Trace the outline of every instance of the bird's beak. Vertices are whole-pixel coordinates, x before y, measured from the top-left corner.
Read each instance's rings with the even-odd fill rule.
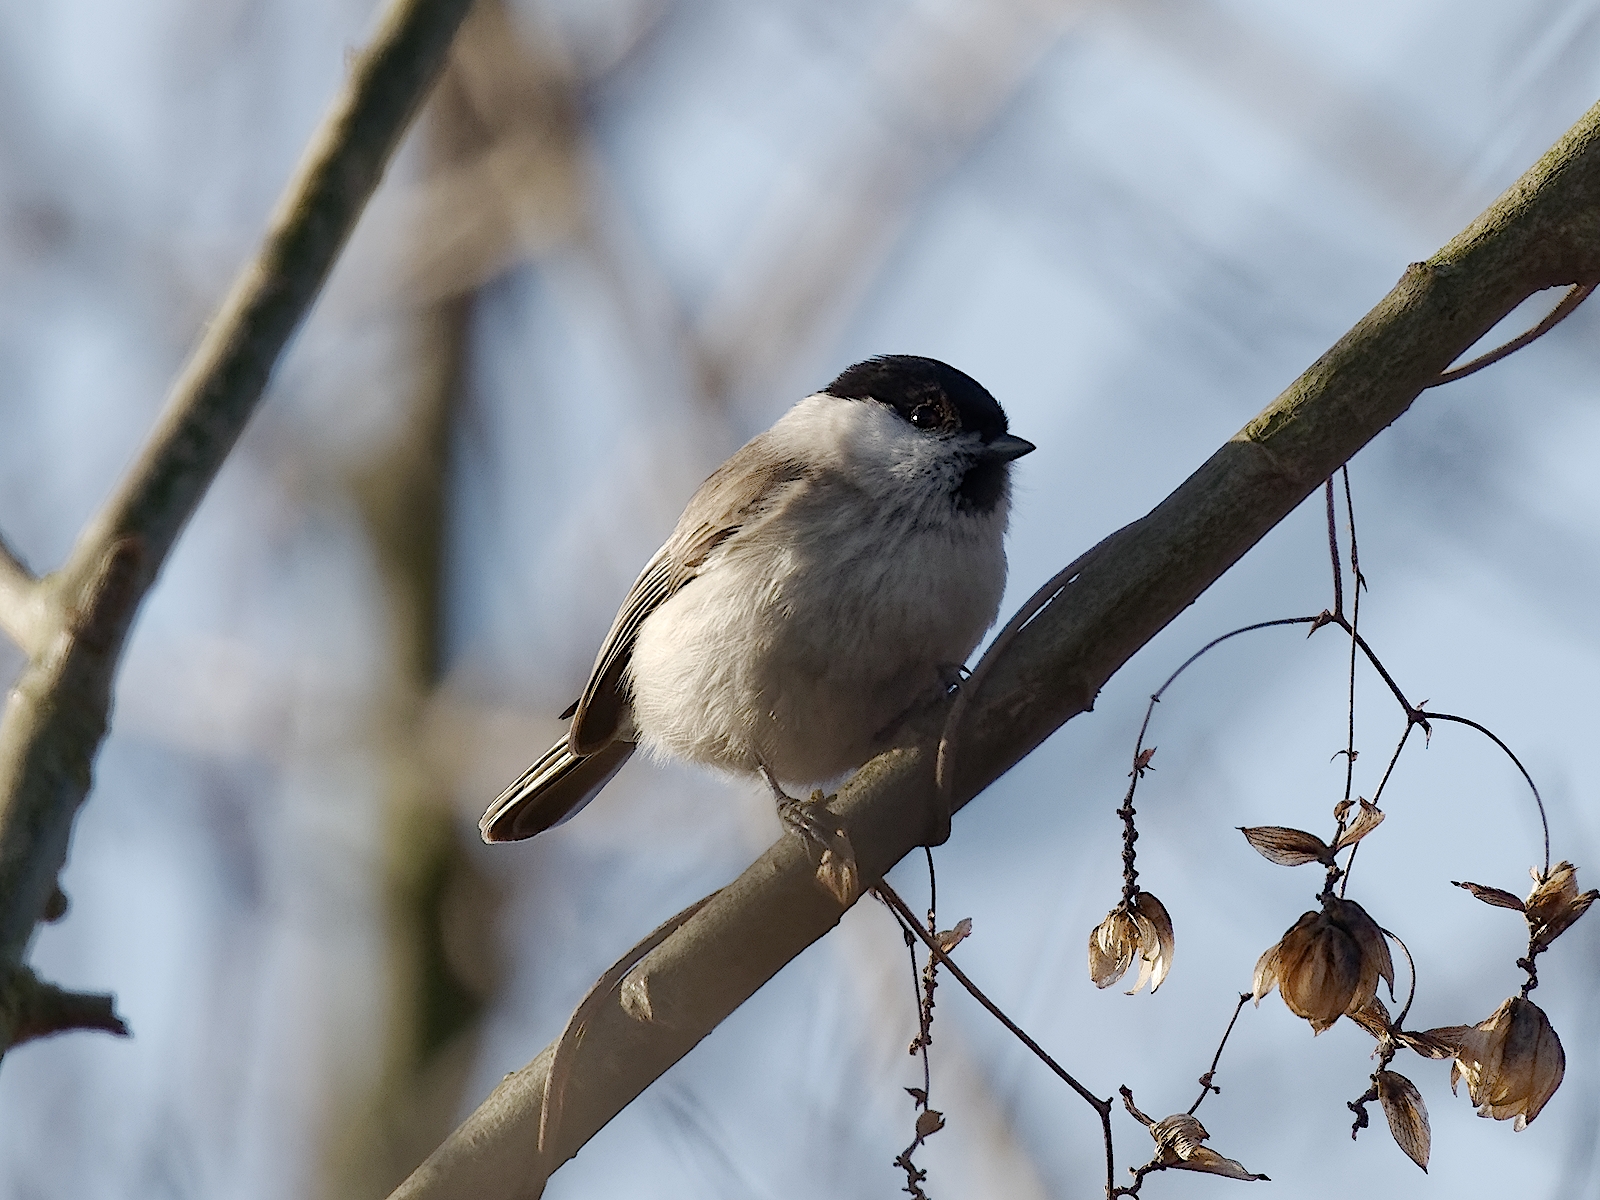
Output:
[[[1005,462],[1019,458],[1035,450],[1036,446],[1027,440],[1008,434],[1002,434],[987,443],[982,450],[983,458]]]

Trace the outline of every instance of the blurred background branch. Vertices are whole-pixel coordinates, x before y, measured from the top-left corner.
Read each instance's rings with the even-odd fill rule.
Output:
[[[384,1196],[453,1126],[478,1053],[481,1015],[499,980],[493,936],[498,910],[498,887],[482,868],[482,841],[450,804],[450,766],[429,734],[430,708],[444,700],[453,473],[462,460],[453,441],[468,380],[468,335],[476,290],[521,257],[562,241],[580,208],[575,105],[570,76],[525,38],[499,0],[477,0],[452,47],[449,64],[420,120],[420,177],[379,220],[405,213],[414,223],[409,231],[376,230],[374,248],[405,247],[398,263],[370,264],[366,276],[374,290],[393,297],[384,317],[401,328],[396,340],[406,360],[396,375],[408,392],[397,401],[395,427],[370,457],[353,465],[348,483],[369,538],[387,602],[390,675],[373,722],[384,787],[381,840],[387,954],[381,1059],[372,1078],[356,1084],[329,1142],[328,1196]]]
[[[177,382],[141,457],[79,537],[68,564],[44,585],[56,594],[57,621],[49,636],[28,638],[33,657],[0,717],[0,962],[9,970],[0,987],[12,986],[34,928],[44,916],[65,862],[72,821],[88,790],[92,765],[107,725],[111,686],[125,636],[144,595],[255,407],[283,347],[319,290],[402,134],[440,67],[468,0],[396,0],[385,9],[370,47],[352,62],[349,80],[314,139],[280,203],[259,255],[246,267]]]
[[[1105,539],[1068,578],[1054,580],[1042,606],[1011,641],[1001,640],[966,685],[965,718],[953,731],[957,808],[985,788],[1073,716],[1086,711],[1114,672],[1363,446],[1392,423],[1463,353],[1532,294],[1551,287],[1600,280],[1600,104],[1596,104],[1525,176],[1431,260],[1413,264],[1384,300],[1149,515]],[[813,866],[796,839],[783,838],[644,957],[587,1018],[556,1098],[548,1096],[555,1043],[513,1075],[394,1193],[394,1200],[538,1196],[551,1173],[793,958],[836,925],[843,913],[815,884]],[[867,888],[919,844],[929,827],[938,721],[913,731],[913,741],[867,764],[842,790],[835,806],[847,823]],[[558,1099],[559,1115],[540,1136],[542,1113]]]

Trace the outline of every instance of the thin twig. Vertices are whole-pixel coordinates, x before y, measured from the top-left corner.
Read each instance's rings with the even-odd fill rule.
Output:
[[[1220,1094],[1221,1088],[1215,1086],[1213,1080],[1225,1047],[1245,1004],[1252,999],[1253,992],[1246,992],[1239,995],[1237,1004],[1218,1046],[1208,1069],[1198,1080],[1202,1089],[1200,1095],[1187,1111],[1191,1115],[1196,1112],[1205,1099],[1213,1092]]]
[[[1321,620],[1321,616],[1305,616],[1307,617],[1285,618],[1254,623],[1231,631],[1213,639],[1183,662],[1166,680],[1151,698],[1156,702],[1180,675],[1211,649],[1232,638],[1250,632],[1267,628],[1303,624],[1314,624]],[[1150,709],[1147,709],[1147,724]]]
[[[1502,346],[1463,365],[1443,372],[1438,378],[1427,386],[1431,388],[1458,380],[1494,364],[1546,334],[1574,311],[1596,288],[1596,283],[1574,285],[1559,304],[1535,327]]]
[[[1418,708],[1411,705],[1398,685],[1368,644],[1359,634],[1348,620],[1336,614],[1328,614],[1324,624],[1336,625],[1348,633],[1389,688],[1396,699],[1408,716],[1418,718],[1426,731],[1427,727]]]
[[[919,1033],[910,1046],[910,1053],[921,1051],[924,1071],[924,1105],[931,1085],[928,1049],[931,1044],[931,1029],[937,983],[937,959],[930,955],[925,967],[917,970],[913,942],[908,940],[908,946],[913,947],[914,989],[917,998],[919,1015]],[[938,935],[936,911],[936,876],[930,848],[924,847],[929,873],[930,897],[926,920],[926,932],[936,939]]]
[[[1088,1103],[1098,1111],[1103,1107],[1109,1112],[1110,1101],[1098,1098],[1064,1069],[973,983],[931,936],[924,931],[914,914],[888,882],[881,881],[873,889],[896,914],[913,929],[931,953],[974,998]]]
[[[1410,974],[1410,985],[1407,1001],[1392,1023],[1397,1030],[1402,1027],[1414,1001],[1417,989],[1417,975],[1414,960],[1405,942],[1390,930],[1380,927],[1381,932],[1399,945],[1407,960]],[[1393,996],[1391,991],[1391,1001]]]
[[[1372,805],[1377,806],[1412,730],[1423,723],[1417,716],[1408,714],[1407,724],[1371,800]],[[1356,842],[1352,847],[1344,869],[1340,885],[1340,899],[1345,897],[1354,860],[1360,848],[1360,842]]]
[[[916,1200],[929,1200],[922,1186],[928,1172],[915,1164],[913,1156],[930,1135],[923,1132],[921,1113],[931,1110],[931,1066],[930,1055],[937,959],[930,954],[925,967],[919,968],[916,955],[917,940],[910,929],[901,928],[908,954],[912,973],[913,991],[918,1011],[918,1031],[908,1048],[912,1055],[920,1055],[923,1077],[922,1089],[909,1089],[919,1114],[914,1131],[914,1139],[894,1160],[894,1165],[904,1171],[907,1177],[904,1191]],[[937,938],[937,905],[936,874],[931,848],[924,846],[929,876],[929,903],[927,917],[927,931]],[[897,923],[903,923],[895,912]]]
[[[1346,775],[1334,840],[1335,845],[1345,832],[1345,815],[1349,809],[1353,786],[1353,772],[1357,754],[1354,744],[1355,734],[1355,704],[1359,614],[1363,582],[1359,568],[1352,500],[1347,465],[1342,470],[1344,481],[1351,542],[1351,560],[1353,595],[1352,619],[1348,627],[1350,635],[1347,702],[1347,745],[1345,749]],[[1340,886],[1341,899],[1348,885],[1349,870],[1359,845],[1352,846]],[[1332,477],[1330,477],[1328,491],[1330,523],[1333,519]],[[1331,543],[1332,551],[1337,559],[1337,541],[1335,537]],[[1330,864],[1329,887],[1332,882],[1332,872],[1337,869]]]
[[[916,957],[916,937],[908,930],[902,930],[904,940],[908,953],[912,975],[913,995],[917,1001],[919,1025],[918,1033],[908,1047],[908,1052],[914,1055],[920,1051],[923,1071],[923,1094],[926,1098],[931,1092],[931,1070],[928,1051],[929,1040],[925,1035],[924,1023],[926,1014],[921,1002],[921,970]]]
[[[1357,756],[1354,744],[1355,734],[1355,700],[1358,628],[1363,580],[1360,572],[1352,501],[1347,466],[1343,470],[1351,544],[1352,604],[1352,616],[1350,627],[1351,642],[1349,660],[1347,709],[1348,727],[1346,754],[1346,778],[1342,800],[1348,802],[1352,795],[1354,762]]]
[[[968,992],[978,1002],[1052,1071],[1097,1112],[1101,1120],[1106,1159],[1108,1198],[1115,1193],[1114,1154],[1110,1116],[1112,1104],[1110,1099],[1100,1099],[1057,1063],[1043,1048],[975,985],[931,936],[923,930],[911,910],[886,881],[880,881],[873,890],[895,913],[903,927],[914,931],[930,952]]]
[[[1124,881],[1122,901],[1130,904],[1138,891],[1135,846],[1138,836],[1134,820],[1136,812],[1132,804],[1138,783],[1149,768],[1143,745],[1153,714],[1154,708],[1168,688],[1192,665],[1213,648],[1234,637],[1265,628],[1302,624],[1316,624],[1326,619],[1322,616],[1279,619],[1257,623],[1236,629],[1212,639],[1182,663],[1150,697],[1136,740],[1129,786],[1122,805],[1115,813],[1124,821],[1123,842]]]
[[[1370,802],[1376,806],[1382,794],[1412,730],[1417,727],[1420,722],[1415,720],[1408,720],[1406,727],[1388,764],[1378,786]]]
[[[1359,548],[1354,515],[1348,462],[1341,467],[1340,473],[1342,478],[1347,508],[1347,516],[1351,538],[1351,567],[1353,579],[1353,587],[1359,592],[1366,589],[1365,581],[1359,565]]]
[[[1336,518],[1332,475],[1325,484],[1326,514],[1330,556],[1335,600],[1332,612],[1343,615],[1343,590],[1342,567],[1339,554],[1336,526]]]
[[[1114,1187],[1111,1193],[1112,1200],[1124,1196],[1139,1196],[1146,1175],[1167,1170],[1169,1165],[1161,1160],[1159,1145],[1151,1159],[1139,1167],[1130,1169],[1133,1179],[1133,1184]],[[1131,1116],[1148,1130],[1156,1124],[1156,1120],[1138,1108],[1131,1089],[1125,1084],[1118,1087],[1126,1110]]]
[[[1546,810],[1539,791],[1530,774],[1518,758],[1501,738],[1480,723],[1464,717],[1430,711],[1423,712],[1419,710],[1419,715],[1428,719],[1460,724],[1477,730],[1496,744],[1514,764],[1530,788],[1537,807],[1542,829],[1544,853],[1544,871],[1547,876],[1550,870],[1550,834]]]

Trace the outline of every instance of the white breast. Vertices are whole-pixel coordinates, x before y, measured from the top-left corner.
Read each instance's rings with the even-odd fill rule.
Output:
[[[755,770],[758,757],[785,783],[808,785],[832,780],[869,759],[910,708],[941,690],[949,669],[964,662],[996,615],[1004,582],[1005,500],[987,515],[956,510],[945,477],[962,466],[949,444],[925,436],[877,404],[830,400],[803,402],[775,427],[807,461],[822,464],[815,476],[792,485],[771,510],[723,544],[698,576],[642,623],[629,671],[634,723],[641,744],[653,752],[739,771]]]

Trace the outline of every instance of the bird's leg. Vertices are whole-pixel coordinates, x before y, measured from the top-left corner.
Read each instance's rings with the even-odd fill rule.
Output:
[[[778,817],[786,829],[797,834],[824,850],[829,848],[830,827],[827,823],[830,817],[821,791],[815,791],[809,801],[787,795],[769,768],[762,764],[757,768],[774,797]]]
[[[930,830],[926,845],[930,847],[943,844],[950,837],[952,816],[948,793],[942,789],[935,789],[930,816]],[[936,669],[945,688],[946,700],[954,698],[967,679],[971,677],[971,673],[963,664],[939,664]]]
[[[828,798],[818,788],[807,801],[787,795],[767,765],[758,762],[758,771],[773,794],[779,819],[786,829],[798,835],[816,862],[816,878],[821,885],[843,905],[852,904],[859,894],[859,878],[854,850],[847,833],[827,807]]]

